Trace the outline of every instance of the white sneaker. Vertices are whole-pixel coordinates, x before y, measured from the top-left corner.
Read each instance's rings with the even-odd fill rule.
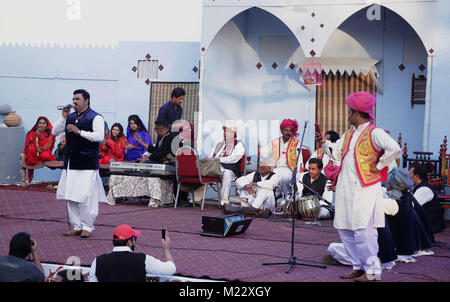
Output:
[[[420,250],[418,251],[412,256],[416,257],[430,255],[434,255],[434,252],[430,250]]]
[[[402,255],[398,255],[398,257],[396,261],[403,263],[413,263],[418,261],[411,256]]]

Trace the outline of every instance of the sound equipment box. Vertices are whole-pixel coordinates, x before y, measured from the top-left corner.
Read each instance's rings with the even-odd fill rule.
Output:
[[[244,215],[238,214],[230,214],[228,215],[221,215],[216,217],[204,216],[202,218],[202,231],[199,233],[204,236],[223,237],[240,234],[244,233],[247,229],[251,223],[252,219],[245,219]]]

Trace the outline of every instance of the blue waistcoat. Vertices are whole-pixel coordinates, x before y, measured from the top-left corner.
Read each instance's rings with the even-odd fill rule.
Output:
[[[76,134],[65,130],[66,142],[66,154],[64,162],[64,169],[67,169],[68,163],[70,163],[69,169],[74,170],[95,170],[99,169],[99,142],[92,142]],[[77,114],[76,112],[71,113],[66,120],[66,126],[73,123],[78,129],[90,132],[93,132],[93,121],[96,116],[100,114],[89,108],[76,122]]]

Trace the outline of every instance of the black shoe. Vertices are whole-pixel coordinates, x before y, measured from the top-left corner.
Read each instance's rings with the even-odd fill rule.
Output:
[[[115,203],[121,203],[127,200],[129,198],[125,197],[117,197],[119,198],[114,198]]]
[[[178,203],[178,207],[186,208],[189,207],[193,207],[193,204],[189,202],[180,202],[182,203]]]

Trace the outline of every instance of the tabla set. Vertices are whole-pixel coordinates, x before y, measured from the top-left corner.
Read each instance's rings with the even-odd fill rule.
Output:
[[[306,222],[306,224],[311,224],[322,225],[318,220],[319,213],[321,206],[320,202],[317,196],[313,195],[308,195],[310,196],[305,196],[301,197],[297,195],[295,199],[296,213],[293,214],[298,214],[302,219],[309,220],[314,220]],[[291,216],[293,209],[293,204],[291,201],[286,208],[285,213]]]

